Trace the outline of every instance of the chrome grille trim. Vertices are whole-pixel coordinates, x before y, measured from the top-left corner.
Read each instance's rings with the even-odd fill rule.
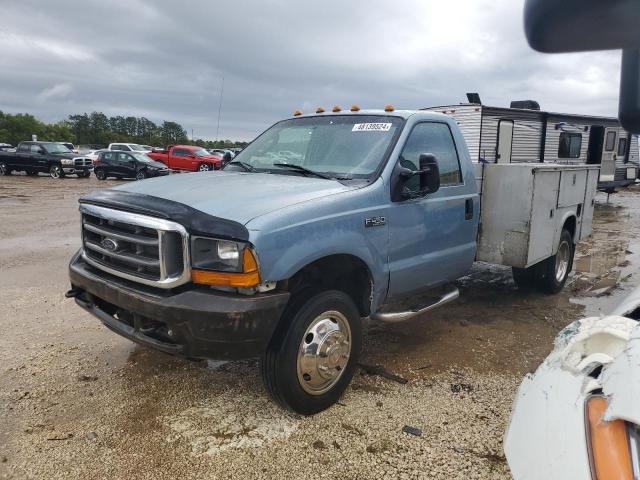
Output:
[[[147,285],[167,289],[174,288],[190,281],[191,273],[189,255],[189,234],[183,226],[175,222],[123,211],[85,204],[81,204],[80,209],[82,216],[82,240],[83,244],[82,257],[86,262],[96,268],[116,276]],[[102,236],[124,241],[136,246],[158,248],[158,260],[139,254],[137,248],[135,255],[129,252],[109,251],[101,245],[86,239],[86,231]],[[91,256],[88,250],[126,264],[141,267],[159,268],[159,278],[152,278],[145,273],[136,274],[130,271],[123,271],[113,265],[108,265]],[[101,220],[115,222],[128,226],[156,230],[157,238],[124,231],[107,225],[96,225],[86,221],[85,215],[96,217]],[[181,247],[176,249],[177,243]]]
[[[78,167],[83,166],[88,166],[92,165],[92,160],[88,158],[82,157],[78,158],[77,156],[75,159],[74,157],[74,166]]]
[[[148,238],[141,235],[131,234],[124,234],[113,229],[107,227],[101,226],[99,227],[85,222],[84,227],[85,229],[93,232],[103,236],[108,236],[114,238],[141,244],[148,245],[159,246],[159,239],[154,239]]]

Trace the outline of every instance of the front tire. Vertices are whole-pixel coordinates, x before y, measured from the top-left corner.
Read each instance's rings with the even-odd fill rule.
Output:
[[[303,415],[311,415],[327,409],[341,397],[352,379],[359,357],[362,341],[361,319],[357,308],[350,297],[341,291],[332,290],[319,293],[314,296],[305,295],[292,299],[281,320],[281,325],[276,331],[262,359],[262,375],[266,388],[273,399],[286,408]]]
[[[5,176],[7,176],[11,174],[11,171],[6,164],[7,163],[0,163],[0,175]]]
[[[541,274],[538,285],[543,292],[553,294],[560,292],[563,288],[572,269],[575,250],[575,247],[571,233],[564,228],[561,235],[557,253],[543,262],[541,266]]]
[[[203,163],[204,164],[200,164],[198,168],[198,171],[203,172],[212,170],[211,166],[209,164]]]
[[[146,172],[143,170],[136,172],[136,180],[143,180],[148,177],[147,176]]]
[[[55,179],[60,179],[64,177],[64,173],[62,169],[59,165],[53,165],[50,169],[50,176]]]

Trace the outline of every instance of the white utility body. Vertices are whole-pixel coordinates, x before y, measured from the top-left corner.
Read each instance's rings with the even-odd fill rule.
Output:
[[[597,188],[599,167],[586,165],[575,166],[543,163],[478,164],[477,177],[481,194],[481,211],[478,240],[477,260],[520,268],[529,267],[555,254],[562,229],[568,219],[575,216],[574,244],[591,234],[595,195]]]

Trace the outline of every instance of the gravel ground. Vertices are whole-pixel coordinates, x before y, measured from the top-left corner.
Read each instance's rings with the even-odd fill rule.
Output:
[[[13,176],[0,178],[0,320],[4,334],[0,337],[0,478],[111,478],[144,479],[177,478],[381,478],[496,479],[511,478],[502,451],[502,436],[509,419],[512,398],[523,374],[534,369],[549,351],[556,331],[580,317],[608,310],[638,283],[640,210],[637,205],[640,191],[633,189],[610,198],[598,196],[594,237],[581,245],[571,286],[555,297],[516,291],[507,269],[477,264],[471,275],[460,280],[461,300],[405,325],[369,324],[362,362],[382,366],[408,381],[404,384],[360,371],[339,404],[310,419],[285,412],[267,399],[254,361],[223,363],[186,361],[143,348],[113,334],[63,296],[68,286],[65,264],[80,244],[76,198],[91,189],[117,184],[70,178],[59,180]],[[413,433],[402,432],[405,426],[420,430]]]

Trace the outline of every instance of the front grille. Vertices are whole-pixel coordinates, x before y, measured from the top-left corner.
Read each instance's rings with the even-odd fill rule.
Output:
[[[88,158],[75,158],[74,161],[74,166],[76,167],[91,166],[92,164],[92,160]]]
[[[188,281],[190,275],[187,248],[188,242],[186,230],[179,224],[172,222],[136,214],[89,205],[81,205],[82,225],[83,257],[93,266],[115,275],[149,285],[165,288],[172,288]]]

